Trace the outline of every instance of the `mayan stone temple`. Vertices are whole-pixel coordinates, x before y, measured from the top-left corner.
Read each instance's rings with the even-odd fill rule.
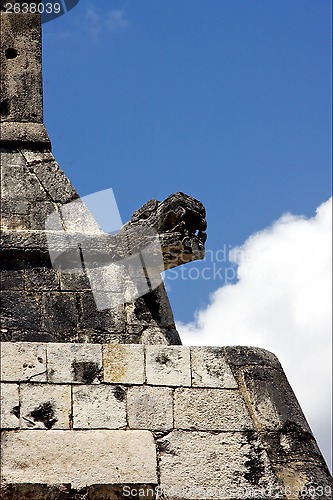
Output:
[[[130,221],[114,236],[103,232],[53,157],[50,140],[43,124],[41,22],[39,14],[1,12],[1,364],[1,499],[25,500],[154,498],[203,500],[331,498],[332,479],[307,422],[277,358],[266,350],[250,347],[182,347],[160,274],[163,270],[203,258],[206,235],[205,209],[200,202],[182,193],[176,193],[163,201],[151,200],[135,213]]]

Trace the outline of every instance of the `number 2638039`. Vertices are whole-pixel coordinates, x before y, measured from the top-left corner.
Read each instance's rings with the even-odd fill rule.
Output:
[[[36,13],[43,14],[60,14],[62,6],[59,2],[54,2],[56,3],[50,2],[45,3],[39,2],[34,3],[26,2],[24,3],[8,3],[4,5],[5,12],[10,13],[27,13],[32,14]]]

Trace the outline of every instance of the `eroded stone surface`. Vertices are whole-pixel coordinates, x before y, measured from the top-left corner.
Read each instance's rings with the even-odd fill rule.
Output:
[[[165,387],[139,386],[129,388],[127,396],[128,419],[129,427],[133,429],[148,429],[158,431],[163,431],[172,429],[173,425],[173,406],[172,389]]]
[[[126,392],[121,386],[101,385],[93,385],[89,386],[77,386],[73,388],[73,429],[116,429],[125,428],[127,424],[126,415]]]
[[[0,418],[1,429],[17,429],[19,426],[20,409],[19,396],[19,388],[17,384],[11,384],[1,383],[0,388],[0,394],[1,398],[0,411],[1,411]]]
[[[192,385],[198,387],[209,387],[232,388],[237,388],[238,386],[230,368],[225,359],[225,352],[224,348],[212,347],[191,347],[191,358],[192,380]]]
[[[174,420],[175,428],[183,429],[206,430],[212,431],[216,430],[235,431],[241,431],[253,429],[253,425],[245,405],[244,401],[238,391],[232,390],[215,389],[183,388],[176,388],[174,396]]]
[[[278,478],[283,485],[283,490],[289,493],[288,500],[297,500],[300,498],[310,499],[315,498],[325,500],[332,500],[333,486],[333,480],[324,464],[320,466],[309,461],[303,460],[298,461],[290,461],[286,464],[277,464],[275,468]]]
[[[190,358],[190,351],[188,347],[183,346],[179,347],[175,346],[162,347],[158,346],[146,346],[146,371],[147,383],[152,385],[185,386],[191,386]]]
[[[40,17],[29,13],[19,13],[14,15],[1,13],[1,94],[2,108],[1,118],[3,122],[18,122],[39,123],[43,122],[42,93],[42,63],[40,27],[41,23]],[[8,57],[8,48],[12,51],[13,56]]]
[[[284,373],[279,370],[263,367],[265,366],[253,366],[244,368],[241,372],[241,376],[246,390],[244,394],[251,407],[256,424],[262,430],[281,430],[287,422],[292,422],[307,432],[311,432],[303,413]]]
[[[129,346],[116,344],[103,345],[104,381],[109,383],[132,384],[142,384],[144,381],[144,347],[141,345],[133,345]]]
[[[63,344],[49,343],[47,346],[48,368],[48,380],[53,383],[73,383],[82,384],[99,383],[102,376],[102,347],[97,344]]]
[[[69,429],[70,425],[71,405],[71,391],[70,386],[66,385],[30,384],[24,384],[20,386],[21,398],[21,429]]]
[[[11,343],[3,342],[1,345],[1,381],[23,381],[46,382],[46,348],[44,344],[38,343],[23,342],[21,343]]]
[[[165,492],[165,498],[176,500],[177,499],[214,499],[219,500],[251,498],[251,492],[256,487],[267,488],[266,495],[259,498],[274,498],[273,494],[278,485],[270,466],[266,453],[251,433],[227,432],[210,434],[205,432],[189,432],[175,430],[158,441],[160,460],[161,484]]]
[[[1,442],[3,462],[2,475],[3,481],[7,483],[38,483],[57,484],[70,483],[74,489],[96,484],[149,483],[157,483],[156,468],[156,455],[153,435],[148,431],[96,430],[75,431],[47,430],[31,431],[26,430],[14,433],[4,431]]]
[[[225,349],[225,354],[227,362],[235,366],[242,366],[259,365],[268,366],[282,371],[281,365],[277,357],[271,352],[261,348],[242,346],[226,346]]]

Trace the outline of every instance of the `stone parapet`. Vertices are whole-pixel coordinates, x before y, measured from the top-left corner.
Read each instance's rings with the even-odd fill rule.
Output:
[[[313,498],[331,498],[331,478],[304,416],[276,357],[263,349],[239,347],[212,348],[202,347],[106,344],[16,343],[4,342],[1,349],[2,443],[2,458],[3,498],[64,498],[88,499],[143,498],[196,499],[297,498],[314,488],[323,493]]]

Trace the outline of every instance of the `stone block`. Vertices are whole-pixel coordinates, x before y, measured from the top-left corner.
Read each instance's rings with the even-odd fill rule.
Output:
[[[150,326],[158,324],[161,322],[160,309],[156,296],[155,291],[152,291],[138,298],[133,301],[133,297],[129,296],[127,299],[127,303],[132,303],[132,308],[127,307],[128,321],[131,325],[137,323],[142,326]]]
[[[14,433],[5,431],[2,436],[1,444],[3,461],[2,468],[2,478],[5,483],[37,483],[58,484],[69,483],[76,489],[90,485],[98,484],[149,483],[157,484],[156,463],[156,451],[153,436],[149,431],[101,430],[68,431],[58,430],[47,431],[41,430],[37,432],[28,430]]]
[[[1,383],[0,391],[1,401],[0,409],[1,413],[0,419],[1,429],[17,429],[19,426],[20,404],[19,403],[19,386],[16,384]]]
[[[103,350],[104,381],[108,383],[121,384],[144,384],[144,345],[106,344],[104,344]]]
[[[161,488],[164,494],[163,498],[175,500],[182,500],[187,499],[196,500],[209,499],[220,500],[258,498],[271,500],[279,487],[272,471],[266,454],[257,441],[250,439],[248,434],[239,432],[232,433],[226,432],[212,434],[204,432],[191,432],[175,430],[158,441]],[[263,494],[252,495],[256,489],[263,487]]]
[[[38,181],[37,177],[29,171],[27,166],[11,166],[9,167],[3,166],[1,170],[1,198],[7,200],[23,200],[32,202],[45,200],[48,198],[47,194]]]
[[[98,292],[97,290],[94,295],[92,292],[81,293],[81,303],[82,313],[80,319],[79,325],[81,329],[94,329],[100,332],[111,333],[125,330],[126,326],[125,327],[124,305],[120,304],[120,306],[99,310],[96,303],[95,296]],[[103,297],[97,295],[97,299],[105,306],[109,305],[107,295],[103,301]]]
[[[101,344],[136,344],[140,344],[140,337],[132,334],[122,333],[108,333],[95,331],[91,329],[79,331],[77,336],[78,342],[86,343],[87,342]]]
[[[2,233],[2,246],[4,250],[10,249],[11,250],[15,249],[19,252],[27,252],[38,251],[38,255],[43,257],[43,259],[49,259],[47,242],[45,233],[41,231],[26,231],[4,230]]]
[[[11,337],[10,342],[31,342],[36,343],[53,342],[57,342],[58,340],[57,336],[47,332],[43,331],[35,330],[31,330],[20,329],[11,331]]]
[[[48,201],[41,202],[36,202],[34,203],[30,213],[30,226],[32,230],[45,230],[45,224],[48,216],[52,213],[58,210],[57,206],[55,203]]]
[[[64,204],[68,203],[79,197],[70,182],[58,165],[54,159],[53,155],[49,152],[32,152],[24,149],[23,154],[39,181],[51,198],[53,202]]]
[[[174,427],[180,429],[214,431],[241,431],[253,429],[252,422],[247,410],[243,399],[238,391],[232,390],[222,389],[176,388],[174,396]]]
[[[128,389],[127,397],[128,419],[128,424],[131,429],[147,429],[157,431],[165,431],[173,428],[173,400],[172,389],[165,387],[154,387],[146,386],[135,386]]]
[[[98,235],[107,242],[109,237],[103,231],[85,203],[79,198],[76,199],[72,200],[70,204],[65,204],[60,208],[62,221],[67,231],[74,232],[79,232],[86,235]],[[85,253],[94,248],[95,243],[93,239],[89,239],[82,243],[83,258],[85,257]],[[54,182],[59,174],[59,172],[54,171],[53,174],[49,176],[49,180],[54,183],[54,187],[57,187]],[[45,177],[45,171],[40,169],[38,174]],[[89,240],[88,247],[85,243]],[[66,180],[68,179],[64,176]]]
[[[214,347],[191,347],[191,358],[192,380],[192,386],[197,387],[208,387],[233,388],[239,388],[230,368],[226,361],[224,354],[224,348]]]
[[[21,230],[30,230],[31,226],[29,217],[24,215],[21,215],[13,214],[11,215],[1,215],[1,227],[4,231],[6,229]]]
[[[87,276],[84,272],[77,273],[71,272],[67,272],[63,271],[60,275],[60,286],[61,290],[66,291],[77,291],[90,290],[90,285],[89,280]]]
[[[46,131],[44,124],[40,123],[22,122],[15,122],[9,121],[5,122],[0,122],[0,127],[1,143],[10,142],[15,143],[20,146],[24,143],[30,143],[30,144],[34,142],[47,148],[50,148],[51,146],[50,140]],[[31,92],[28,92],[29,98],[31,97]]]
[[[124,276],[122,266],[116,262],[103,265],[103,261],[102,260],[99,267],[93,268],[89,268],[87,272],[89,276],[91,287],[94,292],[97,291],[113,292],[116,294],[120,294],[124,297]]]
[[[16,13],[15,15],[2,13],[1,18],[1,84],[2,100],[5,96],[10,103],[8,113],[2,114],[2,120],[11,123],[19,122],[24,123],[36,123],[40,124],[43,120],[42,99],[41,51],[40,18],[30,13]],[[14,46],[19,57],[15,58],[15,61],[6,59],[5,54],[5,49]],[[4,141],[6,136],[1,135],[1,140]],[[15,135],[8,138],[14,140],[16,139]]]
[[[21,403],[21,428],[26,429],[69,429],[71,412],[71,389],[69,385],[27,384],[22,384],[20,389]]]
[[[54,383],[95,384],[100,382],[102,370],[102,349],[101,345],[95,344],[94,344],[47,343],[48,377],[49,382]]]
[[[14,214],[19,215],[29,215],[30,211],[31,203],[28,202],[24,200],[11,200],[5,201],[1,201],[1,207],[0,205],[1,213],[3,214],[10,215]],[[2,156],[1,158],[1,164],[2,162]]]
[[[33,165],[55,161],[54,157],[51,151],[38,151],[30,149],[21,149],[21,153],[20,153],[24,159],[24,161],[28,163],[30,167]]]
[[[33,293],[22,293],[22,291],[1,291],[1,322],[2,328],[34,330],[42,330],[42,325],[41,311],[38,294]]]
[[[28,290],[39,291],[46,291],[55,290],[59,289],[59,279],[57,273],[54,269],[51,269],[43,267],[27,269],[25,273],[25,285]]]
[[[56,332],[68,331],[77,328],[79,318],[78,314],[76,298],[74,294],[57,292],[47,293],[43,294],[43,307],[42,305],[44,326],[47,331]]]
[[[286,423],[281,430],[275,431],[261,432],[261,438],[263,443],[272,463],[287,463],[291,460],[296,461],[302,461],[305,456],[314,460],[322,461],[322,456],[315,439],[311,433],[305,431],[293,422],[286,422]]]
[[[70,500],[72,496],[69,485],[54,485],[27,483],[24,484],[2,484],[0,491],[0,496],[1,500]],[[78,495],[75,500],[81,500]]]
[[[146,346],[146,371],[147,383],[152,385],[171,386],[191,386],[190,360],[190,351],[189,347],[181,346],[169,346],[165,347],[155,346]]]
[[[148,345],[177,345],[179,344],[178,340],[179,336],[177,331],[175,329],[171,329],[164,327],[153,326],[151,327],[146,327],[142,333],[141,338],[141,343]]]
[[[119,386],[103,385],[91,385],[89,386],[77,386],[73,387],[73,428],[78,429],[116,429],[125,428],[127,424],[126,417],[126,393],[124,389]]]
[[[46,369],[46,348],[45,344],[25,342],[19,343],[9,343],[5,342],[1,344],[1,381],[22,381],[43,382],[47,382]]]
[[[282,367],[277,357],[271,352],[261,348],[240,346],[229,346],[224,348],[225,350],[225,355],[227,362],[231,365],[238,367],[242,366],[257,365],[267,366],[273,368],[283,371]]]
[[[247,400],[251,408],[252,417],[258,427],[262,430],[281,430],[288,423],[296,424],[299,428],[306,432],[311,432],[307,422],[295,396],[284,373],[278,370],[258,365],[260,366],[250,366],[241,370],[241,376],[245,389],[244,396]]]
[[[4,290],[23,290],[24,288],[24,274],[23,270],[1,270],[0,273],[0,278],[1,288]]]
[[[23,166],[27,163],[26,162],[21,152],[17,151],[7,151],[4,149],[0,149],[1,165],[4,166],[8,167],[15,166]]]

